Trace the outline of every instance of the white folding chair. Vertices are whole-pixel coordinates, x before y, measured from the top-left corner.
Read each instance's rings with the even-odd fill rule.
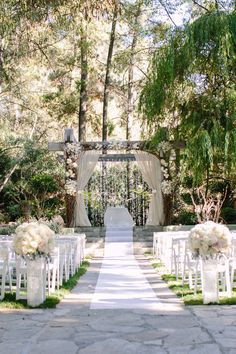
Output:
[[[183,266],[185,258],[186,242],[186,238],[181,238],[177,237],[179,238],[174,238],[172,239],[171,254],[171,265],[172,263],[171,273],[174,273],[176,277],[176,281],[178,281],[180,275],[183,269]]]
[[[8,252],[8,248],[4,247],[1,247],[0,250],[0,278],[1,282],[0,289],[0,300],[4,299],[6,287],[7,269],[8,259],[9,255]]]
[[[20,256],[16,256],[16,300],[22,299],[26,299],[27,297],[27,265],[25,260]]]
[[[46,267],[46,289],[49,295],[52,293],[54,293],[56,288],[59,289],[60,282],[60,278],[59,273],[60,275],[59,266],[59,247],[55,247],[53,253],[48,261],[47,260]]]
[[[189,249],[188,242],[186,239],[184,255],[184,259],[182,269],[182,287],[186,282],[187,279],[188,283],[190,289],[194,289],[194,293],[196,296],[198,284],[201,286],[201,272],[199,259],[193,259],[192,254],[192,253]]]

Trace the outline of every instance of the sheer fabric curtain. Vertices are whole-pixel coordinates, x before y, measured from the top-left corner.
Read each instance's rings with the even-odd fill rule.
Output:
[[[81,153],[78,163],[77,174],[77,189],[76,202],[74,220],[75,226],[91,226],[85,207],[83,191],[89,180],[91,176],[98,161],[99,155],[100,153],[97,151],[87,151]]]
[[[153,155],[142,151],[138,151],[134,153],[137,163],[142,175],[144,180],[152,190],[152,194],[149,207],[149,211],[147,220],[146,225],[162,225],[164,222],[164,211],[163,198],[161,190],[161,183],[162,179],[161,170],[161,165],[159,159]]]

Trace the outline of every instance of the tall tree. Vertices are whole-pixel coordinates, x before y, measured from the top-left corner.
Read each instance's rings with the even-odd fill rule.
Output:
[[[116,5],[114,9],[112,24],[110,38],[109,46],[106,65],[106,70],[104,87],[103,104],[102,126],[102,141],[106,141],[108,137],[108,111],[109,93],[109,89],[111,78],[110,80],[112,62],[113,48],[114,48],[115,38],[116,29],[118,14],[118,5]]]
[[[234,41],[236,17],[235,12],[221,11],[217,9],[202,16],[182,29],[176,29],[171,35],[168,43],[164,43],[162,47],[155,53],[149,73],[149,77],[141,94],[141,105],[150,124],[154,123],[159,130],[164,126],[168,126],[170,138],[177,137],[184,139],[186,143],[182,153],[182,170],[185,174],[191,174],[196,186],[206,181],[206,191],[208,187],[208,182],[212,177],[223,176],[228,177],[230,172],[235,168],[236,160],[235,156],[236,136],[234,127],[236,122],[235,97],[235,77],[236,53]]]
[[[85,9],[84,20],[82,17],[81,24],[81,36],[80,40],[81,54],[81,72],[80,77],[81,75],[80,86],[80,93],[79,116],[79,141],[85,141],[86,139],[86,119],[87,105],[88,95],[87,88],[88,82],[87,84],[88,78],[88,49],[87,26],[87,22],[88,18],[86,10]]]
[[[128,141],[131,137],[131,131],[133,118],[134,104],[134,86],[133,88],[134,82],[134,73],[135,57],[135,53],[139,32],[140,31],[139,24],[139,19],[143,2],[142,0],[139,0],[137,4],[136,5],[136,9],[134,17],[134,21],[132,31],[132,39],[130,51],[130,55],[128,69],[128,82],[127,103],[127,112],[126,133],[126,138]]]

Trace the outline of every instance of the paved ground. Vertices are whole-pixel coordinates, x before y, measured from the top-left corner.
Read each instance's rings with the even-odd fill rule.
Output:
[[[0,354],[113,354],[160,354],[164,353],[173,354],[201,354],[236,353],[236,306],[204,306],[185,308],[166,287],[146,261],[139,256],[139,261],[153,288],[157,293],[162,302],[157,311],[137,310],[90,310],[90,301],[95,287],[101,264],[101,259],[95,259],[85,276],[81,278],[79,284],[70,295],[60,304],[56,310],[0,311]]]

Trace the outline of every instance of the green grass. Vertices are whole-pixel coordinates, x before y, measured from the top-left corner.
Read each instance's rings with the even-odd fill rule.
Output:
[[[194,294],[194,290],[189,288],[189,287],[186,283],[183,287],[182,285],[182,281],[176,281],[175,276],[172,274],[163,274],[161,277],[167,284],[170,289],[179,297],[181,297],[185,305],[203,305],[202,293],[199,289],[196,294]],[[232,293],[232,297],[230,298],[224,297],[220,297],[219,300],[219,305],[235,305],[236,303],[236,289],[234,289]],[[216,303],[212,303],[213,306]]]
[[[166,282],[168,286],[177,296],[181,298],[185,305],[189,306],[192,305],[203,305],[202,293],[199,289],[195,295],[194,290],[189,288],[187,284],[182,285],[182,279],[176,281],[175,275],[166,273],[166,269],[163,264],[162,264],[149,253],[144,255],[150,260],[152,265],[157,271],[161,276],[162,280]],[[233,289],[232,296],[231,298],[224,297],[220,297],[218,305],[236,305],[236,289]],[[211,304],[214,305],[214,303]]]
[[[199,290],[195,296],[194,294],[194,290],[189,288],[190,287],[186,284],[185,283],[183,287],[182,285],[182,281],[176,281],[175,275],[171,274],[163,274],[161,277],[167,284],[170,289],[179,297],[181,297],[185,305],[200,305],[203,303],[202,300],[202,295],[200,291]]]
[[[85,260],[81,265],[77,272],[66,282],[65,281],[58,291],[49,296],[47,296],[45,302],[38,307],[39,308],[55,308],[58,303],[76,286],[78,281],[81,276],[85,274],[90,264],[88,260]],[[27,304],[27,300],[16,300],[16,294],[14,293],[6,293],[4,298],[0,303],[0,308],[11,309],[26,309],[30,308]]]
[[[164,267],[162,263],[158,260],[153,258],[153,257],[152,253],[148,252],[144,252],[146,253],[144,254],[146,258],[150,261],[153,267],[153,268],[158,269],[162,274],[162,270],[164,271],[165,268]]]
[[[181,281],[177,281],[175,280],[175,276],[172,274],[162,274],[162,279],[167,283],[169,288],[174,291],[175,294],[179,297],[181,297],[185,305],[203,305],[202,297],[202,293],[199,289],[197,292],[198,293],[194,295],[194,290],[189,288],[189,287],[186,283],[183,287]],[[225,297],[220,297],[219,300],[219,304],[217,305],[236,305],[236,289],[234,289],[231,298]],[[211,305],[215,305],[215,303],[211,303],[213,304],[208,304]]]

